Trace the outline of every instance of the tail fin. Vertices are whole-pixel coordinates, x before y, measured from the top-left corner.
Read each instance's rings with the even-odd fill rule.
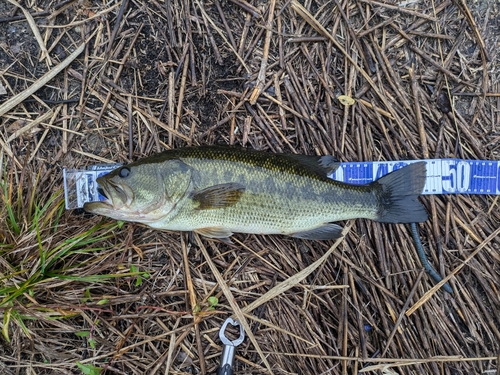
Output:
[[[422,192],[426,178],[426,162],[417,162],[388,174],[379,179],[371,184],[375,193],[379,199],[380,205],[377,222],[400,223],[422,222],[428,219],[427,212],[417,198]]]

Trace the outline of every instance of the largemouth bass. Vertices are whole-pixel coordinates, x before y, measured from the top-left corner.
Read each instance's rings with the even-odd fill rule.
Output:
[[[332,180],[326,176],[338,167],[333,156],[312,156],[271,153],[227,147],[207,146],[170,150],[123,166],[97,179],[106,201],[87,203],[83,206],[86,211],[120,220],[143,223],[153,228],[180,231],[195,231],[205,236],[229,241],[229,237],[235,232],[261,234],[283,234],[299,238],[322,240],[339,238],[342,228],[332,222],[357,218],[366,218],[381,222],[396,223],[421,222],[427,220],[427,213],[417,198],[421,193],[425,183],[426,169],[424,162],[415,163],[393,172],[367,185],[352,185]]]

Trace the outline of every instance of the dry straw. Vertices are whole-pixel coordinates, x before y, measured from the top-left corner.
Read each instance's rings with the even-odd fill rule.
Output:
[[[231,245],[178,233],[157,232],[135,224],[123,224],[63,209],[62,168],[81,168],[97,162],[128,161],[168,148],[205,144],[230,144],[269,151],[319,155],[333,154],[343,162],[432,158],[500,159],[499,52],[498,5],[493,1],[436,0],[431,2],[327,1],[139,1],[101,2],[41,0],[29,7],[11,0],[0,3],[0,82],[8,94],[1,97],[0,156],[0,272],[1,329],[0,372],[7,374],[104,373],[115,374],[201,374],[215,371],[221,351],[217,330],[228,316],[236,316],[245,327],[247,339],[237,350],[236,374],[349,374],[357,372],[403,374],[499,374],[500,310],[500,212],[497,197],[465,195],[422,197],[431,218],[418,228],[430,261],[453,287],[454,295],[445,294],[421,269],[410,231],[405,225],[384,225],[365,220],[345,224],[344,239],[336,242],[303,241],[280,236],[236,235]]]

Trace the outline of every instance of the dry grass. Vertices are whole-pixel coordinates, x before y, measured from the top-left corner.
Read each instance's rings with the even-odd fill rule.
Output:
[[[497,1],[478,1],[473,7],[460,0],[398,2],[356,1],[294,1],[196,0],[103,2],[35,0],[19,4],[12,0],[0,4],[0,81],[1,117],[0,288],[3,318],[0,352],[1,374],[77,374],[81,372],[115,374],[195,374],[215,371],[221,350],[217,332],[226,317],[235,314],[247,324],[247,338],[237,351],[236,374],[351,374],[359,371],[388,374],[499,374],[500,332],[500,254],[498,198],[490,196],[436,196],[422,198],[432,218],[419,228],[432,262],[445,275],[452,275],[453,296],[432,288],[435,283],[422,273],[408,227],[357,220],[340,243],[304,241],[278,236],[235,235],[233,246],[199,238],[191,245],[184,234],[153,231],[135,224],[121,224],[76,212],[64,212],[61,192],[63,167],[73,168],[104,161],[129,161],[167,148],[201,144],[232,144],[272,151],[335,155],[342,160],[441,158],[498,159],[500,139],[499,83],[500,12]],[[341,94],[357,99],[353,106],[344,106],[336,99]],[[215,309],[207,300],[213,295],[220,299]]]

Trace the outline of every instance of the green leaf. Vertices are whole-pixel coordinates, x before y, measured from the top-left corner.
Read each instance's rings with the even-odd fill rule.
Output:
[[[135,282],[135,286],[139,286],[142,284],[143,278],[149,278],[149,274],[145,272],[139,272],[138,267],[134,265],[131,265],[130,268],[130,273],[132,274],[136,274],[137,276]]]
[[[88,331],[78,331],[80,332],[76,332],[75,335],[79,337],[88,337],[90,336],[90,332]]]
[[[7,342],[10,342],[9,334],[8,329],[9,331],[9,325],[12,309],[13,308],[10,308],[4,312],[3,320],[3,324],[2,333]]]
[[[10,310],[11,312],[12,318],[22,330],[27,337],[31,339],[32,338],[30,333],[24,322],[24,319],[33,319],[33,318],[22,315],[16,310]]]
[[[196,304],[196,305],[193,310],[193,314],[196,314],[200,312],[201,310],[201,308],[199,304]]]
[[[207,300],[209,304],[211,309],[215,308],[218,304],[218,302],[219,302],[217,297],[213,296],[210,297],[209,296]]]
[[[90,292],[90,291],[87,287],[84,292],[84,296],[81,300],[82,303],[84,303],[88,301],[91,301],[92,299]]]
[[[101,369],[91,364],[83,364],[79,362],[76,362],[76,364],[83,374],[88,375],[99,375],[101,371]]]
[[[139,274],[139,277],[138,275],[135,282],[135,286],[140,286],[142,283],[142,278]]]
[[[94,339],[90,339],[89,338],[88,343],[92,349],[95,349],[96,347],[96,343],[98,342]]]

